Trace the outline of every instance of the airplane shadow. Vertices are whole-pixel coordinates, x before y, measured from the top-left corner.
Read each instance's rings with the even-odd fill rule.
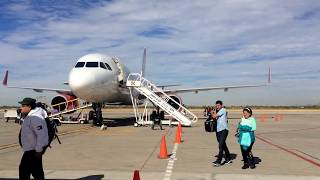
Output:
[[[134,125],[135,121],[136,121],[135,117],[125,117],[123,118],[104,118],[103,123],[109,127],[113,127],[126,126],[130,126]]]
[[[104,175],[90,175],[85,177],[74,179],[77,180],[102,180],[104,177]],[[19,180],[16,178],[0,178],[0,180]],[[72,180],[70,179],[46,179],[49,180]]]
[[[81,178],[75,179],[78,180],[102,180],[104,177],[104,175],[92,175],[88,176]]]

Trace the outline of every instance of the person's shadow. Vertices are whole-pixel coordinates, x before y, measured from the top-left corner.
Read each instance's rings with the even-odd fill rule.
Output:
[[[254,155],[253,159],[254,157],[254,162],[256,166],[258,164],[263,161],[262,160],[260,157],[255,157]],[[230,156],[231,160],[235,160],[237,158],[237,154],[231,153],[230,152]],[[215,155],[215,157],[218,157],[218,155]],[[225,154],[223,157],[225,158]],[[242,159],[241,161],[243,161]]]
[[[237,154],[231,153],[230,152],[230,156],[231,160],[235,160],[237,156]]]
[[[98,175],[91,175],[84,177],[75,179],[78,180],[102,180],[104,177],[104,175],[100,175],[102,174]],[[0,180],[17,180],[19,179],[13,178],[0,178]],[[68,179],[47,179],[50,180],[70,180]]]
[[[252,157],[254,158],[254,162],[256,165],[260,163],[261,161],[262,163],[262,159],[259,157]]]
[[[230,152],[230,156],[231,160],[235,160],[237,156],[237,154],[231,153]],[[215,155],[215,157],[218,157],[218,155]],[[225,155],[223,155],[223,158],[225,158]]]
[[[259,157],[255,157],[254,155],[253,160],[254,158],[254,163],[255,165],[260,164],[261,161],[262,163],[262,159]],[[243,161],[242,159],[241,161]]]

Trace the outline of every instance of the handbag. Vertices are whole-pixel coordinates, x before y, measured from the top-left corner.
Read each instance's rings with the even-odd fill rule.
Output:
[[[216,132],[217,127],[217,123],[216,120],[211,120],[209,117],[204,123],[205,131],[208,132]]]

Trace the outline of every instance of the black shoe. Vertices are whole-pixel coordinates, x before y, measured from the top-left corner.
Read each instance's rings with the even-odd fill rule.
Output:
[[[249,157],[249,165],[251,169],[254,169],[256,167],[255,164],[254,158],[252,154],[250,154]]]
[[[212,162],[213,164],[213,166],[217,167],[222,166],[221,162],[217,161]]]
[[[255,169],[256,167],[254,163],[251,163],[250,166],[251,169]]]
[[[250,167],[249,166],[246,162],[242,167],[242,169],[246,169]]]

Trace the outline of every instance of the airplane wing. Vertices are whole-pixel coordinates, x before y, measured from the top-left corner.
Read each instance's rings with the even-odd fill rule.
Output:
[[[255,87],[259,87],[266,86],[271,83],[271,70],[269,66],[268,73],[268,79],[267,84],[245,85],[229,86],[211,87],[193,88],[185,88],[170,90],[162,90],[166,93],[182,93],[193,92],[198,93],[200,91],[220,90],[224,90],[225,92],[229,90],[230,89],[250,88]]]
[[[185,88],[177,89],[167,90],[163,90],[163,92],[168,93],[183,93],[192,92],[199,93],[197,92],[202,91],[219,90],[224,90],[225,92],[229,90],[230,89],[236,89],[245,88],[258,87],[267,86],[267,84],[263,84],[259,85],[247,85],[231,86],[227,86],[215,87],[211,87],[195,88]]]
[[[170,84],[166,85],[155,85],[158,87],[162,89],[163,89],[167,87],[181,86],[181,84]]]
[[[74,95],[71,90],[61,89],[44,88],[32,87],[28,87],[12,86],[8,86],[8,69],[5,74],[5,78],[4,76],[3,82],[2,84],[8,88],[23,89],[30,89],[35,91],[36,92],[40,92],[40,93],[44,91],[52,91],[56,92],[60,94],[63,94]]]

